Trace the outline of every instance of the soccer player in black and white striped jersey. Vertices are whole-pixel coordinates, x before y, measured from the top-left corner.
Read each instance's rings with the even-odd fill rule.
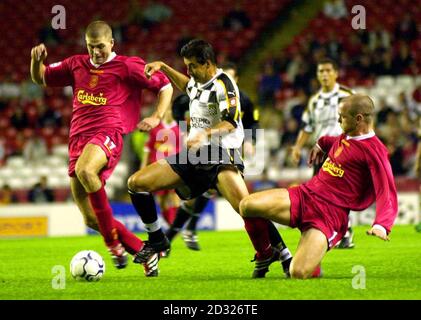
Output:
[[[342,85],[337,82],[338,74],[338,67],[335,61],[326,58],[318,62],[317,69],[317,78],[321,86],[320,90],[315,94],[310,97],[307,107],[302,116],[302,128],[299,133],[295,144],[292,148],[291,154],[293,163],[298,165],[301,159],[301,152],[303,147],[308,143],[311,137],[314,142],[322,136],[338,136],[343,132],[338,121],[338,112],[339,104],[344,98],[354,94],[354,91]],[[339,248],[354,248],[353,237],[353,232],[350,222],[347,233],[337,246]],[[314,167],[314,176],[320,170],[322,163]]]
[[[170,245],[159,224],[154,199],[151,193],[160,190],[175,188],[181,199],[192,199],[202,194],[209,189],[216,188],[238,213],[239,211],[239,202],[249,194],[241,173],[244,168],[239,150],[243,142],[244,132],[240,115],[241,111],[238,88],[232,77],[217,68],[215,56],[212,46],[203,40],[192,40],[182,48],[181,54],[187,67],[190,78],[160,61],[150,63],[145,66],[145,76],[150,77],[160,69],[182,91],[186,91],[190,99],[189,109],[190,113],[190,130],[187,140],[187,148],[188,154],[184,151],[149,165],[133,174],[128,181],[129,191],[133,205],[144,223],[148,232],[149,242],[145,243],[145,248],[136,255],[135,262],[143,263],[151,255],[168,249]],[[272,263],[280,260],[281,251],[271,245],[268,232],[268,220],[260,218],[245,218],[245,228],[256,251],[256,263],[252,277],[257,278],[264,277]]]

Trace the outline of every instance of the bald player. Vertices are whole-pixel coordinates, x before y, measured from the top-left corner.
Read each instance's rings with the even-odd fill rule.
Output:
[[[301,236],[296,253],[292,260],[290,267],[291,277],[302,279],[311,277],[319,267],[324,256],[347,232],[349,210],[361,211],[367,208],[376,200],[376,216],[372,226],[366,234],[376,236],[388,242],[390,232],[398,211],[397,195],[393,175],[386,148],[374,133],[373,123],[374,117],[374,104],[368,96],[357,94],[343,99],[339,106],[339,121],[343,132],[339,137],[322,136],[310,154],[308,165],[317,164],[328,154],[319,173],[306,183],[286,189],[274,189],[252,194],[244,198],[240,204],[240,214],[244,217],[262,217],[301,230]]]
[[[33,82],[42,85],[56,87],[73,86],[73,113],[70,127],[69,150],[69,167],[68,171],[71,181],[71,188],[74,199],[84,217],[86,224],[93,229],[99,230],[117,268],[124,268],[127,264],[127,252],[134,255],[144,249],[143,242],[130,232],[119,222],[115,220],[104,188],[105,182],[111,174],[119,161],[123,146],[123,136],[136,128],[147,132],[159,124],[170,104],[173,90],[169,80],[162,72],[157,72],[149,81],[144,74],[145,62],[140,58],[117,55],[113,50],[114,42],[110,26],[104,21],[94,21],[88,25],[85,35],[88,54],[74,55],[60,62],[45,66],[44,62],[47,57],[47,49],[43,43],[31,49],[31,75]],[[149,117],[139,123],[142,89],[152,90],[158,97],[156,111]],[[158,255],[151,255],[144,264],[145,276],[156,276]]]

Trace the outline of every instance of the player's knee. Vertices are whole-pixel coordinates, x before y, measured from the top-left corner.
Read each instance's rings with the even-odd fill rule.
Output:
[[[248,217],[250,212],[250,209],[251,201],[249,196],[248,196],[244,198],[240,201],[239,208],[239,212],[242,217]]]
[[[129,177],[127,185],[129,190],[137,192],[149,192],[151,191],[149,186],[146,182],[141,176],[135,174]]]
[[[293,263],[292,264],[290,267],[290,272],[291,278],[298,279],[306,279],[311,277],[311,275],[312,271],[308,268],[302,265],[298,265]]]
[[[76,168],[75,173],[81,183],[85,186],[85,185],[89,185],[92,180],[97,176],[96,173],[86,168],[82,167],[83,168]]]

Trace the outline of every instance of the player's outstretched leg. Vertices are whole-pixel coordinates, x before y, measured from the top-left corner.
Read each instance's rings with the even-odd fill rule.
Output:
[[[136,210],[143,222],[148,233],[149,240],[135,256],[134,262],[150,265],[154,271],[159,259],[159,253],[170,248],[170,243],[161,228],[158,218],[155,201],[151,192],[167,189],[172,189],[178,186],[182,181],[180,177],[173,171],[167,162],[163,161],[158,161],[138,171],[129,178],[128,183],[129,193],[133,204]],[[151,274],[157,276],[158,271]]]

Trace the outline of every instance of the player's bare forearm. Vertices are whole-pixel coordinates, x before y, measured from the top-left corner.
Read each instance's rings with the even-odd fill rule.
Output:
[[[305,132],[304,130],[300,130],[296,141],[295,146],[296,147],[300,149],[302,149],[304,145],[305,145],[309,138],[310,134],[310,133]]]
[[[154,61],[156,62],[152,62],[145,65],[145,71],[144,69],[145,76],[149,79],[151,78],[153,74],[157,71],[162,71],[171,81],[176,87],[182,91],[185,91],[189,80],[189,78],[183,74],[177,71],[163,62],[161,61]]]
[[[164,63],[162,63],[161,69],[168,77],[175,86],[180,90],[184,92],[186,91],[187,83],[189,82],[189,78],[185,75],[181,73]]]
[[[156,110],[153,114],[161,119],[162,119],[165,113],[170,107],[172,97],[173,93],[173,87],[169,84],[165,89],[160,91],[158,95],[158,100],[156,108]]]
[[[47,57],[47,50],[44,44],[41,43],[31,49],[31,62],[30,69],[31,77],[34,83],[41,85],[45,85],[45,81],[44,77],[45,71],[45,66],[43,62]]]
[[[45,69],[45,65],[41,61],[37,61],[33,59],[31,59],[31,66],[30,68],[31,78],[33,82],[39,85],[45,85],[44,78]]]

